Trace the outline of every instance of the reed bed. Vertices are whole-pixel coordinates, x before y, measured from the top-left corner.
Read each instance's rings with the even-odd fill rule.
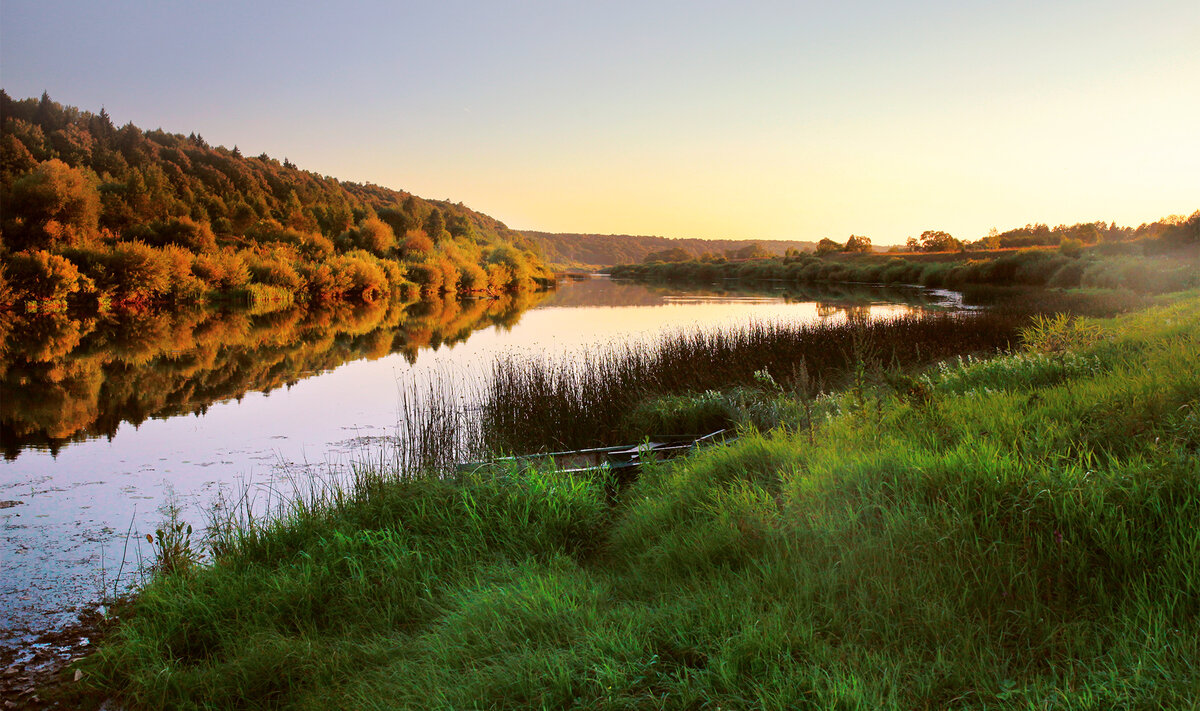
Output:
[[[756,385],[756,373],[766,372],[774,382],[795,389],[801,370],[817,390],[842,388],[852,377],[854,365],[864,363],[877,370],[921,366],[959,355],[993,353],[1010,347],[1028,316],[1014,311],[944,313],[913,313],[875,320],[792,324],[760,323],[718,331],[691,330],[667,334],[652,344],[620,344],[585,353],[573,362],[510,357],[497,360],[483,390],[480,431],[486,448],[493,451],[522,451],[543,448],[566,449],[609,444],[622,435],[621,420],[635,404],[650,397]]]

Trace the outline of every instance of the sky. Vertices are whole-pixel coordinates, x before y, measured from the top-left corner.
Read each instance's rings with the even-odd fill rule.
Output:
[[[1200,209],[1200,6],[1195,0],[847,2],[463,1],[300,3],[296,2],[5,0],[0,4],[0,84],[15,99],[41,96],[89,111],[105,108],[116,123],[203,136],[209,143],[290,160],[305,170],[464,203],[517,229],[741,239],[845,240],[852,233],[889,245],[934,228],[967,240],[1030,223],[1065,224],[1101,220],[1133,225]]]

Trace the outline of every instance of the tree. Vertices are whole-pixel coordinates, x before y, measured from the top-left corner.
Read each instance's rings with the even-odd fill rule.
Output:
[[[905,244],[907,250],[911,252],[916,252],[920,250],[921,246],[919,240],[915,237],[908,237]]]
[[[434,244],[425,233],[423,230],[414,229],[406,231],[403,246],[404,255],[407,257],[426,254],[434,249]]]
[[[440,209],[435,208],[424,222],[424,228],[427,235],[436,242],[442,241],[443,233],[446,232],[446,224],[444,216]]]
[[[733,257],[737,259],[754,259],[767,257],[771,256],[769,252],[756,242],[753,242],[734,251]]]
[[[62,256],[51,254],[42,250],[15,253],[8,258],[7,277],[17,293],[28,295],[41,300],[57,301],[64,300],[83,286],[83,279],[77,267]]]
[[[872,247],[871,240],[865,236],[851,235],[848,240],[844,248],[844,252],[855,253],[868,253],[872,251]]]
[[[662,250],[649,253],[642,261],[646,263],[657,262],[684,262],[692,260],[692,255],[684,249],[677,247]]]
[[[362,222],[356,231],[355,240],[356,245],[369,252],[382,256],[388,253],[396,244],[396,238],[392,229],[389,225],[378,218],[368,218]]]
[[[921,247],[922,251],[931,252],[962,251],[963,247],[962,242],[946,232],[940,231],[927,230],[921,234],[920,239]]]
[[[98,192],[85,173],[56,159],[41,163],[33,172],[16,181],[12,188],[5,211],[5,237],[14,248],[58,248],[76,245],[89,240],[98,234],[100,202]]]
[[[823,238],[817,243],[816,250],[816,255],[824,255],[841,251],[842,247],[840,244],[828,238]]]

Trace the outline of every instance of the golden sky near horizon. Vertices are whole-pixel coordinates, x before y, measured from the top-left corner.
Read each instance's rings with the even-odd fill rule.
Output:
[[[320,173],[462,202],[520,229],[716,238],[813,239],[867,235],[877,244],[897,243],[926,229],[944,229],[965,240],[1032,222],[1055,224],[1099,220],[1133,224],[1200,210],[1200,4],[1193,1],[992,3],[976,2],[723,3],[707,2],[352,3],[314,8],[292,4],[215,2],[192,6],[157,3],[7,0],[0,7],[0,56],[4,89],[17,99],[42,94],[89,111],[105,107],[117,122],[204,136],[210,142],[283,158]]]

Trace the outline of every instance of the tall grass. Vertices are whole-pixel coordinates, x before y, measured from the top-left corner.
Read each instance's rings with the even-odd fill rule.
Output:
[[[650,345],[614,345],[571,362],[509,358],[497,360],[483,393],[481,427],[487,448],[499,451],[516,451],[548,447],[562,449],[610,444],[629,433],[621,428],[627,414],[640,402],[651,396],[702,392],[706,390],[756,385],[755,372],[766,371],[773,380],[791,388],[802,363],[807,375],[831,390],[845,385],[852,364],[870,358],[876,367],[911,367],[966,353],[993,353],[1014,343],[1026,316],[1010,312],[911,314],[863,322],[784,324],[757,324],[717,331],[684,331],[665,335]]]

